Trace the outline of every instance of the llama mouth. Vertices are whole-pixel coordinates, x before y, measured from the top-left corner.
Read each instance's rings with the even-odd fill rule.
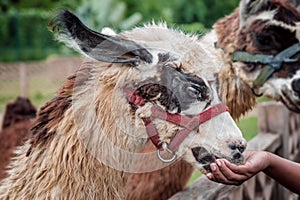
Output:
[[[193,155],[198,163],[202,165],[203,168],[207,171],[211,171],[210,166],[210,164],[215,162],[219,157],[218,157],[215,155],[210,153],[203,147],[196,147],[191,149],[193,154]]]

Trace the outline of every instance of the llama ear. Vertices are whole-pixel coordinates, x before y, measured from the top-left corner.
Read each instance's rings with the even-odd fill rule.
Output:
[[[67,45],[81,52],[94,59],[105,62],[114,63],[123,63],[128,64],[134,66],[138,66],[142,62],[152,63],[152,56],[150,52],[146,49],[133,41],[129,40],[123,39],[119,37],[111,35],[107,35],[100,33],[94,31],[85,26],[75,15],[70,12],[66,10],[63,10],[57,14],[57,16],[52,19],[49,24],[50,29],[55,35],[57,39],[63,42]]]
[[[268,4],[269,0],[241,0],[240,5],[240,28],[247,24],[246,23],[246,22],[248,18],[252,15],[256,15],[263,11],[267,9]]]

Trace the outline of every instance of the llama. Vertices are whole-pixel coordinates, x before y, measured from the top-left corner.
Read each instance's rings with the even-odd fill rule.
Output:
[[[224,63],[218,74],[219,93],[223,102],[229,106],[231,115],[236,119],[241,117],[255,106],[256,102],[255,100],[256,96],[251,94],[253,89],[254,94],[261,93],[265,95],[284,102],[286,106],[292,110],[299,112],[300,83],[299,78],[300,73],[299,62],[299,53],[296,52],[296,62],[286,63],[270,77],[258,88],[250,89],[254,87],[253,84],[262,70],[262,66],[257,63],[232,63],[231,55],[237,51],[246,51],[250,53],[275,55],[287,48],[299,42],[299,28],[300,12],[293,7],[287,2],[283,1],[269,0],[242,0],[239,7],[230,15],[216,22],[214,26],[214,30],[203,37],[200,44],[208,46],[205,49],[211,52],[210,54],[216,55],[218,60],[223,60]],[[192,166],[187,162],[179,160],[171,166],[155,171],[142,174],[130,174],[126,189],[126,199],[135,200],[167,199],[184,188],[193,171]],[[142,151],[153,151],[153,145],[149,142]],[[272,40],[267,43],[257,44],[257,39],[266,40]],[[137,165],[146,165],[149,163],[139,161]],[[276,43],[276,48],[272,47],[273,43]],[[163,176],[164,182],[160,181]],[[250,58],[254,55],[248,55]]]
[[[2,129],[4,129],[11,126],[16,123],[27,119],[31,119],[35,118],[36,114],[36,109],[32,104],[28,98],[24,97],[17,97],[17,99],[13,102],[7,104],[6,107],[3,119],[2,125]]]
[[[217,46],[223,50],[225,62],[231,63],[231,68],[224,68],[220,74],[224,73],[228,76],[238,80],[240,85],[251,87],[255,94],[262,94],[266,96],[282,102],[291,110],[296,112],[300,112],[300,45],[300,11],[287,1],[279,0],[242,0],[238,9],[233,13],[215,23],[214,27],[217,37]],[[220,96],[226,96],[227,90],[224,88],[236,88],[236,85],[224,84],[220,86],[220,91],[226,91]],[[234,108],[234,104],[238,105],[236,101],[232,101],[233,106],[227,105]],[[226,81],[220,81],[222,84]]]
[[[36,117],[36,109],[31,103],[29,99],[25,97],[18,97],[15,101],[7,104],[6,107],[2,127],[0,134],[0,180],[7,176],[6,171],[6,167],[9,163],[9,162],[13,155],[13,150],[18,146],[22,145],[30,136],[29,129],[32,123],[32,119]]]
[[[0,190],[0,199],[124,199],[124,188],[129,173],[135,172],[134,161],[141,155],[137,154],[150,138],[157,149],[155,153],[166,165],[178,157],[182,158],[199,170],[206,171],[211,163],[218,157],[223,157],[236,164],[243,162],[242,153],[245,149],[246,143],[226,108],[217,95],[215,76],[220,63],[214,62],[203,48],[197,38],[178,31],[169,29],[164,25],[150,25],[115,35],[107,35],[90,30],[71,12],[63,10],[51,21],[50,26],[57,38],[86,55],[90,60],[85,62],[79,71],[68,79],[59,90],[55,98],[45,104],[39,111],[31,130],[33,137],[17,150],[17,155],[10,165],[9,176],[1,181]],[[150,168],[142,170],[154,170]]]

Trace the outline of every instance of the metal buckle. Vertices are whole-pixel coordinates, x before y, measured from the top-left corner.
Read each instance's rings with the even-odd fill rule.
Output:
[[[163,162],[167,163],[171,162],[175,160],[177,156],[176,153],[169,149],[167,143],[163,142],[162,145],[162,150],[165,151],[165,149],[168,153],[172,154],[172,157],[168,159],[163,158],[160,154],[161,150],[159,148],[157,151],[157,155],[159,159]]]

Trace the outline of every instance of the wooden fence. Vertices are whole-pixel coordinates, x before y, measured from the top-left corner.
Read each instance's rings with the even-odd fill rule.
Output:
[[[268,151],[297,162],[300,162],[300,154],[299,150],[300,144],[300,115],[289,111],[280,103],[272,102],[258,104],[258,110],[259,130],[259,134],[250,141],[249,140],[247,150],[263,150]],[[213,182],[209,180],[204,176],[200,177],[197,181],[192,184],[183,191],[176,194],[169,200],[190,200],[194,199],[201,200],[289,200],[300,199],[298,195],[289,191],[261,172],[254,177],[244,183],[240,186],[231,186]]]

